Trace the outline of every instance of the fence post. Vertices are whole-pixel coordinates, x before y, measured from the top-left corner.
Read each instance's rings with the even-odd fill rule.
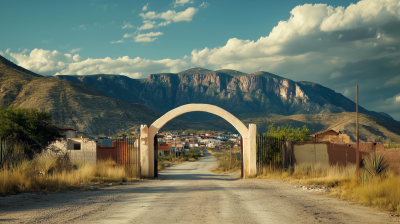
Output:
[[[285,169],[286,167],[286,146],[284,137],[283,137],[281,142],[282,148],[282,168]]]
[[[0,165],[1,165],[5,162],[6,150],[6,146],[5,139],[0,137]]]

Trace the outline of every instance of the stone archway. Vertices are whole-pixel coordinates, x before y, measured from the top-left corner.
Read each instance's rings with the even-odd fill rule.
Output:
[[[205,112],[214,114],[224,119],[234,126],[243,138],[243,178],[251,177],[256,175],[256,124],[249,124],[249,129],[237,118],[227,111],[219,107],[208,104],[187,104],[171,110],[155,121],[148,127],[145,125],[141,125],[140,147],[141,155],[141,175],[147,177],[154,177],[154,137],[157,133],[166,123],[180,115],[191,112]]]

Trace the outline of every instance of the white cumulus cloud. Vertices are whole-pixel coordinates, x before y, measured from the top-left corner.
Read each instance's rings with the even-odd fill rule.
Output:
[[[126,24],[124,21],[124,26],[122,26],[122,29],[132,28],[136,27],[132,25],[128,22]]]
[[[162,22],[157,25],[158,27],[162,26],[166,26],[170,24],[172,22],[170,21],[164,21],[166,22]]]
[[[85,30],[86,28],[87,27],[83,24],[79,26],[79,29]]]
[[[123,38],[128,38],[133,36],[133,34],[127,34],[129,33],[125,34],[124,34]]]
[[[397,76],[389,80],[384,83],[384,86],[396,86],[394,85],[399,86],[400,84],[400,75]]]
[[[199,6],[199,8],[207,8],[210,4],[206,2],[202,2]]]
[[[75,48],[77,49],[73,49],[69,52],[72,53],[77,52],[81,50],[83,48]]]
[[[352,4],[346,8],[344,7],[339,7],[335,8],[331,6],[327,6],[326,14],[319,28],[323,31],[334,31],[343,30],[356,29],[360,27],[373,27],[380,26],[386,23],[397,19],[398,20],[400,19],[399,10],[400,5],[398,1],[394,0],[364,0],[354,4]]]
[[[174,3],[174,7],[183,6],[188,3],[193,3],[193,1],[189,0],[176,0]]]
[[[109,43],[113,44],[118,43],[123,43],[123,39],[116,41],[112,41]]]
[[[188,68],[189,64],[184,59],[174,59],[151,60],[138,57],[134,58],[130,58],[126,56],[113,59],[109,57],[97,59],[87,58],[89,59],[83,60],[77,53],[73,56],[70,54],[63,54],[57,51],[51,51],[40,49],[34,49],[28,55],[19,53],[10,53],[11,57],[16,60],[18,65],[42,75],[54,75],[58,74],[63,75],[69,75],[73,74],[80,75],[103,74],[114,74],[125,75],[134,78],[144,78],[151,74],[162,72],[178,72]],[[151,34],[144,34],[148,36],[157,36],[158,32]]]
[[[175,22],[184,21],[191,21],[194,15],[195,15],[197,11],[198,10],[192,7],[190,7],[185,10],[186,11],[177,12],[174,10],[170,10],[158,14],[153,11],[150,11],[145,14],[143,13],[138,14],[144,19],[159,19],[170,20]]]
[[[144,7],[143,5],[142,11],[146,11],[148,7],[149,3],[147,3]]]
[[[267,36],[261,37],[257,40],[243,40],[235,38],[229,39],[224,46],[211,49],[207,48],[192,50],[192,63],[204,66],[208,65],[217,68],[240,68],[248,72],[258,69],[263,69],[293,78],[297,76],[314,74],[329,73],[333,77],[338,77],[338,73],[333,73],[332,69],[344,66],[348,62],[352,62],[379,56],[376,52],[381,52],[381,56],[386,55],[386,47],[400,44],[400,41],[381,34],[378,38],[376,25],[380,25],[384,30],[384,25],[390,21],[399,23],[400,4],[396,5],[392,1],[380,0],[382,1],[364,0],[345,9],[341,7],[334,8],[325,4],[307,4],[295,7],[291,12],[291,17],[286,21],[280,21]],[[367,5],[373,5],[384,19],[377,19],[382,22],[357,22],[358,26],[348,26],[343,21],[341,26],[333,24],[329,26],[327,21],[338,11],[343,10],[349,13],[343,13],[341,20],[350,24],[365,9]],[[299,66],[293,70],[288,64]],[[380,1],[380,8],[375,4]],[[341,31],[334,31],[339,26]],[[368,16],[373,12],[367,11]],[[341,35],[340,39],[336,38]]]
[[[155,40],[156,39],[158,38],[156,37],[164,34],[161,32],[149,32],[151,33],[139,34],[138,35],[134,37],[135,42],[151,42]],[[155,38],[152,38],[153,37]]]
[[[14,53],[10,52],[10,56],[15,59],[18,65],[27,69],[38,73],[44,75],[53,75],[57,72],[62,70],[66,68],[69,64],[80,60],[79,55],[63,54],[55,50],[51,51],[40,49],[35,48],[35,49],[31,51],[28,55],[24,54],[27,52],[18,53]]]
[[[155,21],[145,20],[142,22],[145,24],[140,27],[138,27],[138,30],[142,30],[151,29],[155,27],[155,23],[156,23]]]

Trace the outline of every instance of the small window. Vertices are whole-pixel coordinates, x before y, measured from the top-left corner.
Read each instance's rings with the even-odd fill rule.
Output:
[[[74,144],[74,150],[81,150],[81,144]]]

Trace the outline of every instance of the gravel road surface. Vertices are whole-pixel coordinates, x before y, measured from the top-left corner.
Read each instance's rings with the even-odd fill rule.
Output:
[[[0,198],[0,223],[158,223],[292,223],[396,223],[400,222],[398,218],[388,216],[388,212],[381,212],[362,206],[322,195],[320,193],[294,188],[294,185],[277,180],[257,179],[240,180],[233,175],[218,175],[209,171],[217,165],[214,157],[207,153],[199,161],[182,163],[161,171],[158,179],[150,179],[117,186],[110,186],[90,191],[79,191],[59,193],[32,194],[28,193]]]

